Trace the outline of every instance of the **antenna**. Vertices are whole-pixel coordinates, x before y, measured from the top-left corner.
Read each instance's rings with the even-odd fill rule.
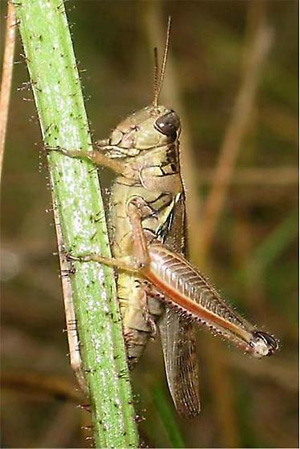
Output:
[[[167,59],[169,47],[171,29],[171,25],[172,19],[169,15],[168,20],[166,39],[164,52],[162,64],[158,81],[158,54],[156,46],[154,49],[154,96],[153,105],[156,109],[158,105],[158,100],[161,90],[164,79],[166,68]]]
[[[158,51],[156,46],[154,49],[154,96],[153,105],[156,109],[158,105],[158,98],[159,94],[158,87],[158,73],[159,69],[158,64]]]

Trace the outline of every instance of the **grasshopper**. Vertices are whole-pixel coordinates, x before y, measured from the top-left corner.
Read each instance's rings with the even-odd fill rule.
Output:
[[[197,271],[185,258],[186,239],[185,210],[185,195],[181,176],[179,156],[180,119],[174,110],[157,104],[165,73],[170,33],[170,18],[162,66],[158,77],[157,52],[155,48],[155,68],[154,99],[151,105],[129,116],[116,127],[109,138],[96,143],[96,149],[86,153],[80,150],[69,150],[59,149],[65,156],[87,159],[98,165],[109,167],[117,174],[110,195],[109,221],[113,258],[108,259],[96,254],[69,256],[73,261],[94,261],[118,267],[117,288],[122,317],[129,367],[133,368],[140,358],[149,339],[156,335],[158,326],[162,342],[168,386],[176,408],[183,417],[196,416],[200,410],[200,405],[194,329],[196,323],[205,324],[214,333],[222,336],[233,342],[244,351],[256,357],[261,357],[273,354],[279,345],[274,337],[256,328],[234,311],[219,295],[202,274]]]

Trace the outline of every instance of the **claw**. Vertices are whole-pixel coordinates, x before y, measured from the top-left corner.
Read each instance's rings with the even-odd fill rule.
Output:
[[[77,261],[82,262],[91,260],[90,259],[90,255],[81,255],[75,256],[69,253],[66,253],[66,257],[68,261]]]
[[[77,260],[79,259],[74,256],[68,253],[65,254],[67,260],[70,261],[79,261]]]
[[[89,155],[84,151],[80,149],[66,149],[59,146],[53,147],[45,145],[44,144],[44,148],[47,152],[48,153],[54,151],[58,152],[68,157],[72,158],[85,159],[89,159]]]
[[[52,147],[48,145],[45,144],[44,147],[44,149],[47,153],[51,151],[57,151],[61,152],[62,150],[62,148],[60,146]]]

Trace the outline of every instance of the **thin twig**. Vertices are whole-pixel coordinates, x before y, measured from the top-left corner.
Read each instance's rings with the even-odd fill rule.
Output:
[[[223,209],[228,193],[228,188],[241,147],[242,142],[246,134],[255,102],[256,95],[259,83],[262,65],[270,48],[272,34],[269,27],[262,21],[260,25],[257,29],[250,48],[246,55],[243,78],[235,103],[230,123],[229,123],[220,152],[219,160],[215,171],[213,185],[204,208],[204,216],[201,227],[200,238],[200,248],[202,260],[205,260],[210,248],[216,232],[219,219]]]
[[[69,276],[61,276],[63,294],[63,298],[65,310],[65,317],[70,358],[70,362],[82,391],[88,396],[88,391],[83,373],[82,361],[80,353],[80,343],[77,328],[77,323],[75,309],[72,297],[72,289]],[[56,230],[57,238],[59,260],[60,262],[61,273],[68,273],[69,267],[64,251],[63,252],[64,247],[61,226],[57,209],[54,195],[52,195],[54,220]]]
[[[224,185],[240,185],[251,186],[255,185],[264,186],[283,186],[298,185],[299,175],[297,167],[280,167],[278,168],[249,168],[236,170],[234,176],[229,179],[227,184],[226,180],[220,180],[220,183],[224,182]],[[199,184],[210,184],[214,182],[215,171],[207,169],[202,171],[199,177]]]
[[[83,394],[78,389],[76,385],[64,377],[55,375],[35,372],[19,372],[17,373],[9,371],[1,373],[1,380],[2,388],[6,388],[10,389],[19,390],[23,392],[28,392],[33,396],[38,395],[49,396],[52,398],[57,398],[61,400],[68,400],[80,404],[85,400]]]
[[[9,106],[11,93],[11,88],[13,72],[13,63],[15,47],[16,33],[16,21],[15,8],[12,2],[8,2],[7,14],[6,29],[5,42],[2,77],[0,96],[0,182],[1,182],[4,151],[8,117]]]

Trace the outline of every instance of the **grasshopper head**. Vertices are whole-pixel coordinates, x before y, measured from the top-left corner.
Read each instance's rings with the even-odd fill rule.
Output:
[[[115,158],[124,158],[137,156],[143,152],[170,145],[177,141],[181,130],[180,120],[176,112],[163,106],[156,106],[150,105],[143,109],[132,114],[118,125],[112,133],[109,140],[109,145],[112,147],[108,151],[110,157]]]
[[[134,157],[143,154],[147,151],[164,147],[169,147],[177,141],[181,129],[180,120],[176,112],[163,106],[158,105],[158,100],[165,74],[171,27],[171,16],[168,21],[167,33],[163,58],[161,69],[159,74],[157,47],[154,50],[155,67],[154,74],[154,96],[152,105],[132,114],[118,125],[111,135],[109,142],[111,148],[107,151],[110,158],[121,158]]]

